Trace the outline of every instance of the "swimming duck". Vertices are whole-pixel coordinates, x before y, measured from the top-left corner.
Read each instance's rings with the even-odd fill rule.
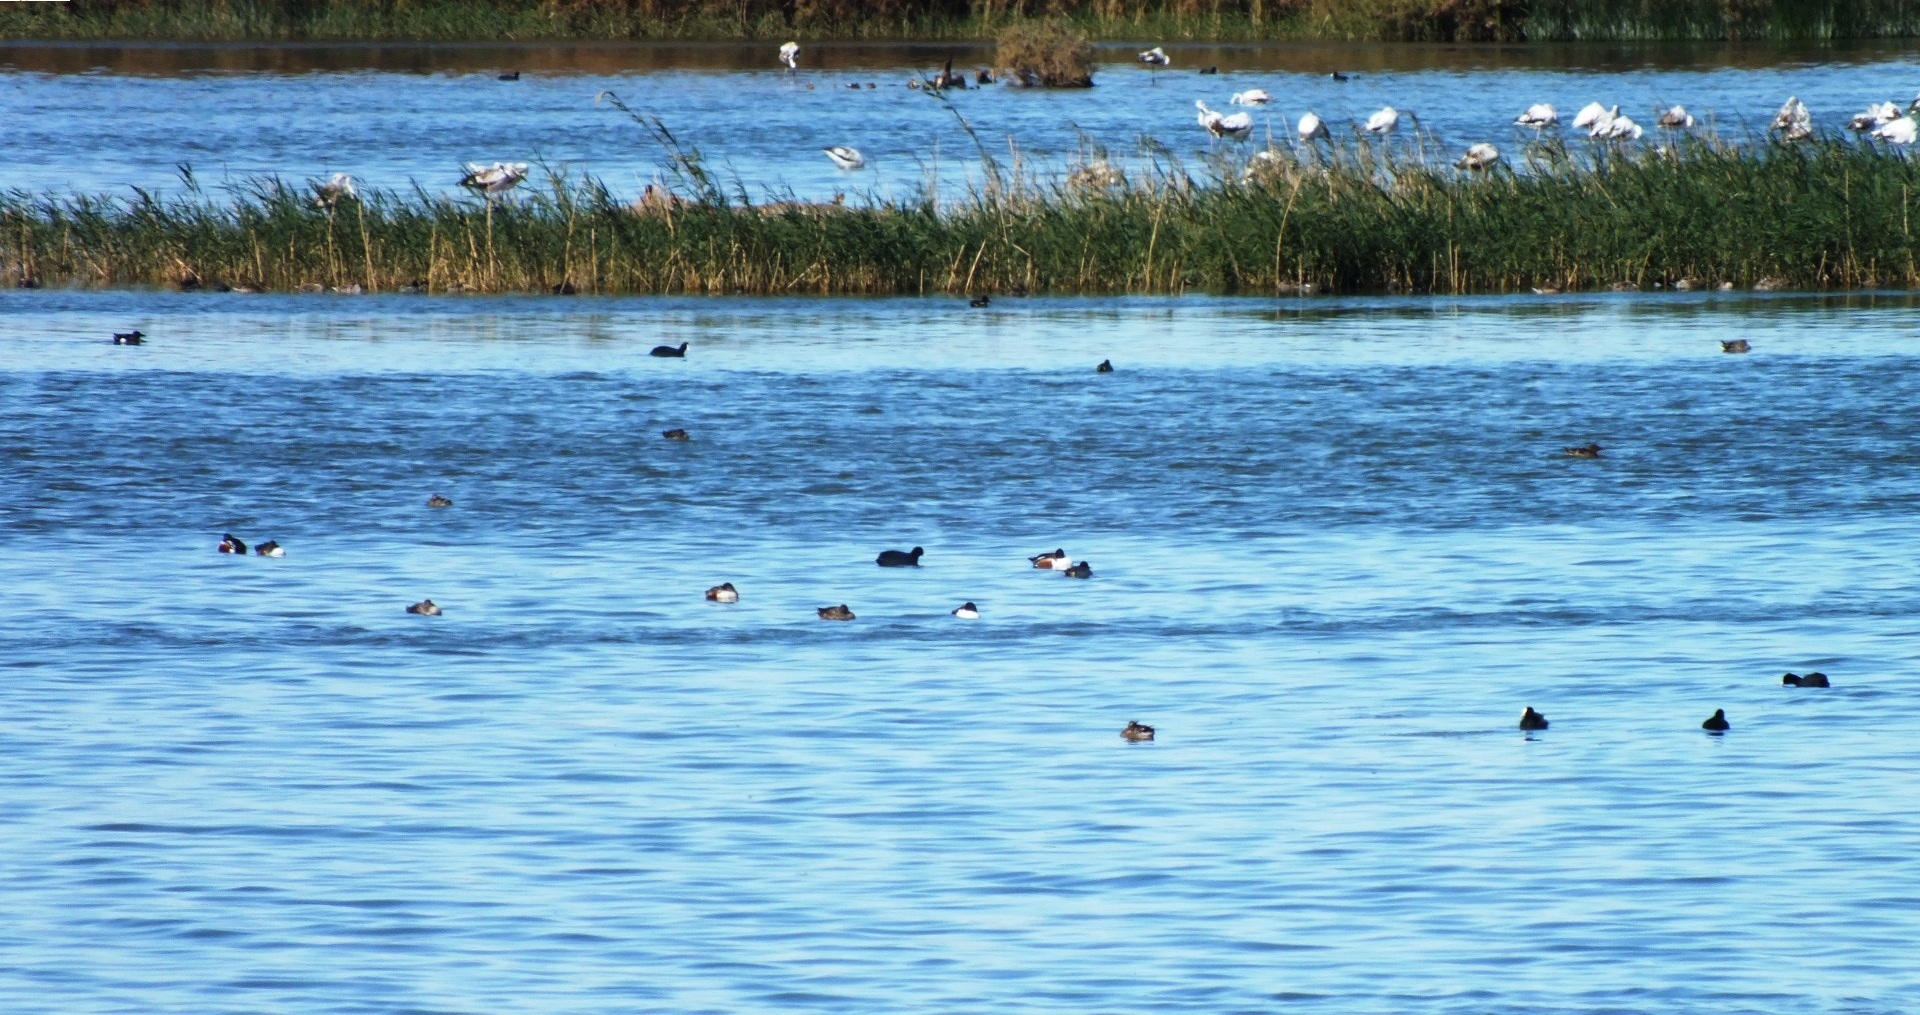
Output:
[[[234,554],[245,555],[248,550],[247,544],[229,533],[225,533],[218,547],[218,552],[224,554]]]
[[[662,345],[654,347],[648,355],[655,357],[670,358],[684,358],[688,347],[688,342],[683,342],[677,347]]]
[[[1751,347],[1749,341],[1745,339],[1736,339],[1734,340],[1724,340],[1720,342],[1723,353],[1748,353]]]
[[[1084,560],[1065,568],[1064,575],[1070,578],[1087,579],[1092,575],[1090,564]]]
[[[1570,457],[1593,459],[1601,457],[1602,447],[1596,443],[1590,443],[1584,446],[1563,448],[1563,454]]]
[[[1730,730],[1730,724],[1726,718],[1723,709],[1716,709],[1715,713],[1701,724],[1702,729],[1715,733],[1722,733]]]
[[[1131,720],[1126,728],[1121,731],[1121,736],[1130,741],[1150,741],[1154,739],[1155,733],[1154,727],[1143,724]]]
[[[1096,373],[1110,373],[1115,372],[1110,360],[1103,360],[1096,368]]]
[[[1062,548],[1052,552],[1039,554],[1028,558],[1035,568],[1044,569],[1064,569],[1072,564]]]
[[[896,550],[886,550],[881,552],[876,559],[877,565],[883,567],[918,567],[920,558],[924,552],[923,548],[916,546],[909,553]]]
[[[983,308],[990,305],[991,299],[989,295],[980,295],[969,300],[969,306],[975,308]]]
[[[844,603],[836,606],[818,608],[816,612],[820,619],[838,621],[851,621],[855,619],[855,615]]]
[[[1525,708],[1519,722],[1519,729],[1526,731],[1535,731],[1546,730],[1549,726],[1549,720],[1542,714],[1537,712],[1529,706]]]
[[[858,149],[844,145],[837,145],[821,149],[839,169],[846,171],[856,171],[864,167],[865,163],[864,156]]]
[[[976,606],[972,601],[967,601],[950,613],[957,618],[970,620],[979,619],[980,614]]]
[[[285,557],[285,550],[275,541],[269,540],[259,544],[255,548],[255,553],[261,557]]]
[[[1783,686],[1809,687],[1816,688],[1830,688],[1829,678],[1823,673],[1815,671],[1804,676],[1797,675],[1789,672],[1783,675],[1782,682]]]
[[[427,504],[430,508],[443,508],[452,506],[454,501],[441,495],[436,494],[429,497]]]
[[[674,428],[662,432],[663,439],[677,441],[685,441],[690,440],[690,436],[686,430],[682,428]]]
[[[418,603],[407,606],[405,611],[409,614],[427,616],[442,616],[442,610],[430,599],[426,599]]]
[[[738,601],[738,592],[730,582],[726,582],[708,589],[705,593],[705,600],[724,603],[734,603]]]
[[[113,333],[113,344],[135,346],[143,344],[144,334],[137,329],[128,333]]]

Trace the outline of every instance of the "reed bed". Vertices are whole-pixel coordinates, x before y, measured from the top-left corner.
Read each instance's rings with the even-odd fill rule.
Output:
[[[1491,292],[1689,285],[1812,289],[1906,287],[1920,283],[1913,226],[1920,213],[1920,167],[1902,154],[1832,138],[1790,145],[1684,140],[1666,149],[1534,144],[1491,172],[1468,173],[1423,156],[1414,142],[1272,152],[1250,160],[1237,150],[1189,168],[1159,149],[1123,169],[1092,150],[1073,175],[989,162],[964,195],[867,204],[754,203],[702,170],[697,152],[672,151],[676,197],[657,192],[638,203],[617,199],[597,180],[548,173],[543,187],[501,202],[412,193],[375,193],[322,208],[304,187],[264,179],[214,194],[194,185],[176,196],[63,196],[14,193],[0,197],[0,259],[15,282],[40,285],[238,287],[391,291],[772,294],[1086,293]]]
[[[1195,40],[1521,41],[1526,40],[1813,40],[1900,37],[1920,35],[1920,5],[1908,0],[1633,0],[1046,0],[565,0],[80,0],[70,3],[0,3],[0,36],[16,39],[349,40],[711,39],[847,38],[986,39],[1023,20],[1062,17],[1093,38],[1170,41]]]

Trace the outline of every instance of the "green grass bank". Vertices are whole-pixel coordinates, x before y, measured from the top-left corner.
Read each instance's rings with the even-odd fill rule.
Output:
[[[1498,292],[1687,284],[1838,289],[1920,285],[1914,229],[1920,222],[1920,165],[1903,156],[1833,139],[1790,145],[1725,146],[1691,141],[1666,154],[1544,145],[1511,154],[1523,167],[1479,173],[1368,148],[1246,161],[1239,154],[1195,170],[1162,160],[1124,175],[1093,156],[1069,181],[1048,184],[996,167],[964,197],[875,206],[748,204],[686,161],[677,199],[635,204],[615,199],[596,181],[536,177],[506,202],[387,192],[320,208],[304,185],[259,180],[230,192],[122,198],[12,194],[0,198],[0,258],[12,282],[85,286],[262,285],[271,290],[356,286],[384,292],[411,285],[432,291],[632,293],[817,294],[1292,292]]]
[[[1920,3],[1907,0],[1526,0],[697,0],[100,0],[73,0],[69,3],[0,3],[0,37],[15,39],[106,39],[214,41],[387,40],[874,39],[987,39],[1022,18],[1061,16],[1095,39],[1174,41],[1300,40],[1343,41],[1500,41],[1809,40],[1895,38],[1920,35]]]

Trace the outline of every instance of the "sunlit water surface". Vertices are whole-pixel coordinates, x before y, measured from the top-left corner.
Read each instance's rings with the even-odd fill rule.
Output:
[[[1463,1012],[1895,1012],[1920,997],[1916,766],[1920,765],[1919,390],[1912,298],[1621,297],[1448,300],[1226,300],[766,301],[265,297],[44,291],[0,293],[0,712],[1,1009],[17,1013],[1193,1011]],[[1060,546],[1095,568],[1087,582],[1031,570],[1025,557]],[[286,545],[284,560],[216,555],[225,532]],[[919,569],[875,568],[881,548],[927,548]],[[1831,691],[1782,689],[1784,670],[1829,672]],[[1515,728],[1523,705],[1554,723],[1530,739]],[[1117,735],[1132,718],[1159,727],[1151,745]],[[106,336],[137,324],[150,343],[116,348]],[[721,580],[741,589],[738,605],[702,601]],[[842,602],[859,620],[826,624],[813,610]],[[1716,739],[1698,724],[1718,707],[1734,728]],[[440,619],[402,612],[424,596],[445,606]],[[1559,453],[1592,439],[1599,461]],[[684,361],[646,355],[686,340]]]

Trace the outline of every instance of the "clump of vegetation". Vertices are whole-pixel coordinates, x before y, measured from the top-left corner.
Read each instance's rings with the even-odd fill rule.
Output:
[[[1061,20],[1042,21],[1024,21],[1013,24],[999,34],[996,61],[1002,80],[1029,86],[1056,88],[1092,87],[1092,47],[1086,35]]]

